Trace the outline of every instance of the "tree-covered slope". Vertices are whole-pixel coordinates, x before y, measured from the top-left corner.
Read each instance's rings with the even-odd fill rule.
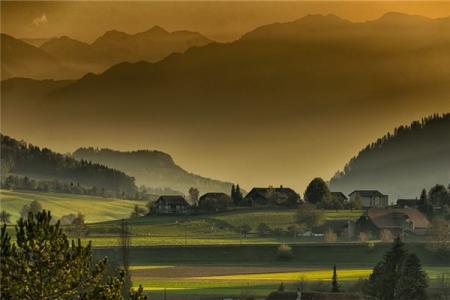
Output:
[[[342,172],[338,172],[330,181],[331,190],[350,192],[355,189],[377,189],[390,195],[390,200],[395,201],[397,197],[414,197],[418,196],[422,188],[429,188],[438,183],[447,186],[450,182],[450,114],[434,115],[412,123],[408,126],[401,126],[395,129],[393,133],[388,133],[362,150],[353,158],[347,164]]]
[[[187,172],[173,161],[172,157],[164,152],[143,150],[128,152],[122,152],[109,149],[96,149],[92,148],[79,148],[72,154],[75,158],[87,160],[105,165],[125,172],[135,177],[138,184],[143,184],[150,187],[159,188],[171,188],[187,194],[190,187],[195,187],[199,189],[201,193],[212,192],[224,192],[228,194],[231,190],[231,183],[211,179]]]
[[[98,164],[83,160],[79,161],[71,157],[54,152],[46,148],[42,148],[16,140],[8,136],[1,135],[1,169],[2,175],[11,174],[19,175],[39,179],[69,181],[85,186],[98,188],[116,192],[130,194],[134,192],[136,188],[133,178],[120,171]]]

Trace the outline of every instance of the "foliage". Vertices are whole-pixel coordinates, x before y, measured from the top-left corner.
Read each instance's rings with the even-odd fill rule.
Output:
[[[328,243],[333,243],[337,241],[337,236],[335,232],[331,229],[328,229],[324,234],[324,241]]]
[[[56,153],[46,148],[42,148],[16,140],[5,135],[1,135],[1,144],[2,160],[10,162],[10,173],[21,175],[38,174],[44,177],[48,177],[64,181],[69,181],[76,182],[76,185],[83,185],[100,189],[111,190],[119,194],[133,194],[136,190],[134,179],[122,172],[99,164],[95,164],[85,160],[76,160],[72,157]],[[26,187],[33,189],[32,182],[29,180],[21,183]]]
[[[316,226],[317,226],[321,225],[324,221],[324,217],[323,213],[315,208],[314,205],[310,204],[303,204],[298,210],[296,216],[296,220],[298,224],[305,226],[305,228],[309,230]]]
[[[290,226],[289,225],[288,230],[289,234],[295,238],[296,237],[300,234],[304,232],[305,231],[305,227],[304,225],[294,224]]]
[[[133,209],[133,210],[130,215],[130,218],[135,218],[143,216],[147,213],[147,210],[143,207],[140,206],[136,204]]]
[[[81,299],[85,300],[104,299],[123,299],[120,291],[123,284],[123,277],[105,279],[105,270],[107,259],[105,258],[93,265],[91,245],[83,246],[80,241],[71,243],[61,229],[59,222],[54,225],[51,224],[51,212],[42,211],[34,215],[30,213],[27,219],[19,219],[16,228],[16,243],[12,243],[4,225],[1,231],[1,289],[2,299]],[[140,291],[132,294],[135,299],[145,299]]]
[[[199,205],[198,204],[199,194],[200,193],[198,189],[194,187],[191,187],[188,192],[189,194],[189,200],[190,200],[192,205],[195,206]]]
[[[334,190],[351,190],[363,186],[372,186],[375,181],[379,189],[388,194],[405,195],[412,197],[420,193],[420,186],[431,186],[437,182],[448,180],[448,171],[450,164],[450,156],[445,154],[450,150],[450,113],[431,115],[420,120],[412,122],[408,125],[395,128],[393,133],[388,133],[363,149],[345,165],[344,170],[337,173],[330,181],[330,187]]]
[[[340,292],[340,287],[338,283],[337,274],[337,269],[335,264],[333,267],[332,285],[332,287],[331,292],[336,293]]]
[[[265,223],[260,223],[257,228],[257,233],[262,236],[266,236],[271,234],[272,232],[271,228]]]
[[[360,232],[358,236],[358,240],[362,242],[365,242],[369,240],[369,235],[365,232]]]
[[[249,224],[243,224],[238,227],[238,229],[240,234],[245,236],[246,237],[250,232],[252,228],[251,227]]]
[[[304,195],[305,200],[310,203],[313,204],[327,206],[332,199],[332,197],[329,189],[327,185],[323,179],[319,178],[314,178],[309,184],[306,189]]]
[[[410,299],[408,298],[397,298],[401,295],[408,296],[407,285],[414,287],[417,298],[410,298],[416,300],[423,300],[427,299],[426,294],[427,281],[418,259],[414,254],[408,254],[403,243],[400,238],[396,238],[390,250],[384,255],[383,260],[378,263],[373,270],[366,285],[365,290],[369,295],[378,299],[385,300]]]
[[[235,185],[232,185],[231,196],[232,201],[235,206],[247,206],[250,204],[246,203],[245,204],[245,200],[240,189],[240,187],[238,183],[235,187]]]
[[[285,244],[281,244],[277,249],[277,258],[281,260],[289,260],[293,258],[292,248],[289,245]]]
[[[423,300],[427,298],[426,290],[428,286],[427,277],[426,273],[423,271],[421,266],[420,261],[415,254],[408,254],[404,261],[402,265],[401,271],[401,275],[396,286],[395,295],[395,300]]]
[[[435,217],[432,221],[431,226],[428,233],[430,237],[430,241],[427,244],[427,248],[441,257],[445,259],[450,258],[450,221],[440,217]]]
[[[432,218],[434,214],[433,210],[433,206],[427,194],[427,193],[426,189],[423,189],[420,196],[419,204],[418,209],[423,213],[430,219]]]
[[[393,236],[391,231],[388,229],[383,229],[380,233],[380,240],[383,242],[391,242],[393,240]]]
[[[3,209],[0,213],[0,222],[4,224],[6,224],[10,223],[10,220],[11,214],[10,214],[4,210]]]
[[[30,214],[28,213],[36,214],[42,210],[42,206],[40,202],[36,200],[35,200],[30,203],[31,204],[26,204],[22,207],[21,214],[22,218],[28,218],[26,217]]]

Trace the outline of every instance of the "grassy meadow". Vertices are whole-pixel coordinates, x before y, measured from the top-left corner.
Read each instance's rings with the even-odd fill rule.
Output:
[[[90,196],[58,193],[28,192],[0,190],[0,205],[1,209],[6,211],[11,214],[11,220],[14,224],[20,217],[20,212],[23,206],[30,203],[35,200],[39,201],[44,209],[51,211],[53,216],[57,218],[67,214],[80,212],[84,214],[87,223],[100,222],[124,218],[128,218],[135,204],[141,205],[145,205],[145,202],[134,200],[128,200]]]

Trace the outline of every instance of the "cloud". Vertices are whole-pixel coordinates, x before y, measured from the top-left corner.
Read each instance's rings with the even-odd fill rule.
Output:
[[[35,18],[32,22],[33,25],[37,27],[39,27],[43,25],[45,25],[49,22],[48,21],[47,17],[45,13],[44,13],[39,17]]]

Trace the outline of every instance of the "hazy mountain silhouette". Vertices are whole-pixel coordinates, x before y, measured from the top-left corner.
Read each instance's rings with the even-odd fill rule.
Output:
[[[189,188],[194,187],[198,188],[201,193],[212,192],[219,192],[230,193],[232,184],[199,176],[188,172],[176,164],[173,160],[171,156],[163,152],[157,151],[140,150],[129,152],[122,152],[109,149],[79,148],[73,154],[74,158],[87,160],[121,170],[133,176],[139,185],[144,185],[155,188],[171,188],[182,192],[187,195]]]
[[[437,184],[442,184],[446,186],[450,183],[450,114],[436,115],[413,122],[408,126],[401,126],[395,129],[393,133],[389,133],[363,149],[353,158],[347,164],[342,172],[338,172],[330,181],[331,190],[348,192],[357,189],[377,189],[391,196],[391,201],[395,201],[397,197],[418,197],[423,187],[428,189]]]
[[[96,137],[99,145],[112,145],[115,136],[118,146],[126,137],[128,145],[132,145],[130,135],[147,147],[158,139],[160,145],[171,144],[171,148],[188,146],[212,157],[215,151],[240,158],[240,152],[255,160],[247,166],[245,161],[240,161],[241,168],[255,172],[271,172],[264,166],[269,159],[271,167],[277,166],[278,159],[288,165],[284,158],[297,159],[297,168],[305,167],[300,174],[291,171],[285,180],[299,176],[302,181],[331,157],[346,156],[348,149],[367,142],[363,136],[374,136],[388,129],[385,124],[396,124],[425,114],[450,111],[450,18],[432,19],[391,13],[371,22],[354,23],[332,16],[308,16],[293,22],[267,25],[250,32],[237,41],[224,44],[212,43],[202,47],[194,47],[181,54],[172,54],[158,62],[120,63],[97,75],[88,74],[77,80],[61,86],[49,85],[47,90],[40,90],[39,105],[32,106],[29,99],[23,102],[19,98],[36,99],[35,95],[27,90],[31,83],[25,81],[22,89],[11,89],[11,83],[2,82],[3,105],[26,103],[23,108],[33,112],[25,116],[21,110],[3,113],[10,119],[4,127],[17,133],[23,132],[32,137],[75,140]],[[277,174],[285,172],[288,167],[279,167]],[[341,152],[337,154],[333,150],[337,144]],[[125,36],[116,32],[113,36]],[[271,158],[271,152],[279,155]]]
[[[198,33],[186,31],[175,31],[170,33],[160,27],[156,26],[147,31],[135,34],[129,34],[115,30],[109,31],[97,39],[91,44],[81,42],[70,38],[66,36],[52,39],[41,45],[40,48],[68,65],[82,75],[89,72],[100,72],[115,64],[123,62],[133,62],[142,61],[155,62],[160,60],[172,53],[185,51],[191,47],[205,45],[211,42],[209,39]]]
[[[44,51],[20,40],[5,34],[0,34],[1,40],[1,78],[4,79],[12,77],[28,77],[36,79],[52,78],[55,73],[63,74],[68,71],[62,65],[59,61]]]
[[[123,192],[132,195],[137,190],[133,178],[120,171],[106,167],[106,166],[89,162],[85,160],[75,160],[74,158],[54,152],[47,148],[40,148],[22,141],[18,141],[5,135],[0,135],[1,143],[1,155],[2,175],[18,175],[40,180],[58,180],[62,182],[71,182],[74,184],[80,184],[86,187],[95,187],[100,190],[101,189],[118,192],[119,194]]]

